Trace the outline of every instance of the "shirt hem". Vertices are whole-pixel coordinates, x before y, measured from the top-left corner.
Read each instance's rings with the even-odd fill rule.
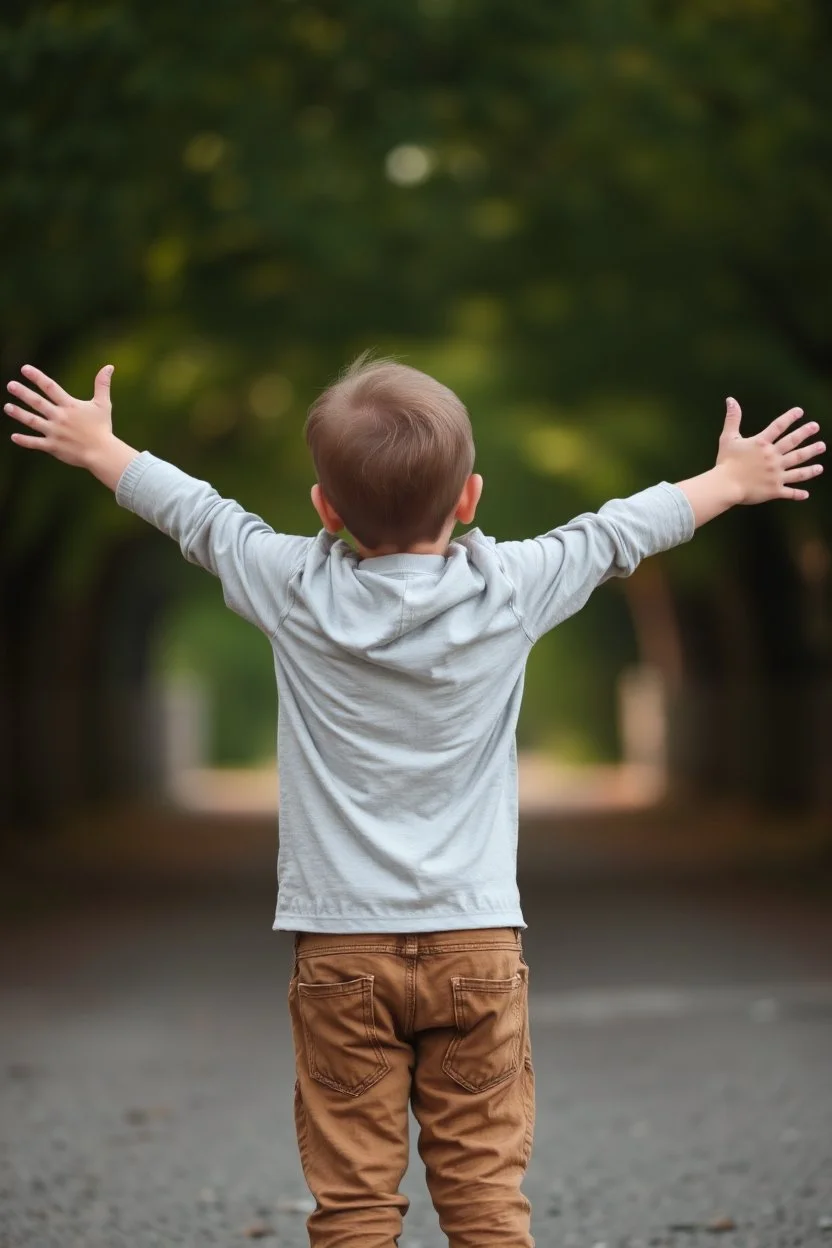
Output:
[[[467,930],[494,927],[513,927],[525,930],[527,926],[519,909],[496,912],[453,914],[423,914],[411,916],[324,916],[277,914],[272,926],[272,931],[294,931],[324,934],[379,933],[388,934]]]

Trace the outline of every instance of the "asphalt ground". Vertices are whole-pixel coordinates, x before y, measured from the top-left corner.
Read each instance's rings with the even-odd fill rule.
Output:
[[[526,915],[538,1115],[535,1150],[527,1181],[538,1245],[581,1248],[832,1246],[832,888],[824,876],[655,878],[535,873],[521,884]],[[0,1247],[5,1248],[147,1248],[151,1245],[241,1245],[256,1239],[288,1248],[307,1244],[304,1221],[309,1201],[297,1160],[292,1118],[293,1062],[285,1004],[292,939],[270,931],[274,898],[271,880],[177,882],[133,888],[101,880],[57,888],[54,877],[43,893],[5,898],[0,941]],[[412,1200],[401,1248],[438,1248],[443,1242],[415,1152],[403,1188]]]

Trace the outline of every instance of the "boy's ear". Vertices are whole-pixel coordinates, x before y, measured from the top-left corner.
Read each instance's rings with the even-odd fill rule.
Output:
[[[469,524],[473,521],[483,488],[483,478],[478,474],[472,474],[466,481],[459,499],[455,513],[455,518],[464,524]]]
[[[332,534],[336,534],[344,528],[342,519],[328,501],[318,482],[311,488],[311,499],[325,530]]]

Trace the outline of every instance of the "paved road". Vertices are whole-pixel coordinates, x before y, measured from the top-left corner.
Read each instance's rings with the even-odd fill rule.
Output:
[[[538,1245],[570,1248],[724,1245],[728,1248],[832,1245],[832,892],[824,885],[624,883],[537,880],[523,889],[527,915],[526,955],[532,966],[532,1023],[539,1096],[536,1150],[528,1181]],[[6,915],[0,951],[0,1247],[147,1248],[151,1245],[242,1245],[261,1232],[265,1243],[301,1248],[307,1196],[298,1168],[291,1122],[292,1060],[284,1004],[290,957],[289,939],[270,933],[272,892],[240,887],[230,896],[207,884],[201,894],[108,895],[52,901],[48,911]],[[439,1248],[443,1241],[416,1165],[404,1183],[412,1202],[402,1248]]]

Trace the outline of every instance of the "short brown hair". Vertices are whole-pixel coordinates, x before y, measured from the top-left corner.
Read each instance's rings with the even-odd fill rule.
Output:
[[[400,550],[418,541],[435,540],[453,511],[474,463],[474,444],[469,416],[464,405],[452,391],[428,375],[392,360],[374,359],[365,352],[310,407],[305,432],[322,491],[353,536],[369,550],[394,543]]]

